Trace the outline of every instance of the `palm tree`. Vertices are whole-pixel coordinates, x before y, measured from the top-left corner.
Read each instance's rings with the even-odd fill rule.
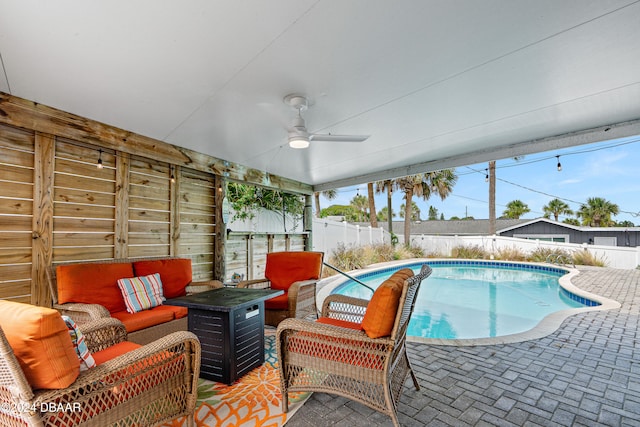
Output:
[[[362,222],[365,217],[367,216],[368,202],[367,198],[362,195],[358,194],[350,201],[350,205],[353,207],[357,217],[357,222]]]
[[[377,219],[380,221],[387,221],[390,217],[388,216],[388,212],[389,212],[387,207],[383,207],[377,214]],[[391,211],[391,219],[392,218],[395,217],[395,213],[392,211]]]
[[[368,191],[369,211],[370,224],[372,228],[378,228],[376,213],[374,194],[374,184],[375,183],[371,182],[367,184]]]
[[[375,189],[376,195],[386,191],[387,197],[387,212],[391,212],[391,215],[387,215],[388,232],[393,236],[392,219],[394,215],[392,208],[392,200],[393,180],[386,180],[384,181],[377,181],[375,184]]]
[[[495,210],[496,182],[495,172],[496,166],[496,161],[489,161],[488,167],[489,189],[489,235],[496,235],[496,208]]]
[[[411,207],[412,216],[411,221],[420,221],[421,219],[421,212],[419,208],[416,203],[412,200],[412,209]],[[405,208],[405,204],[401,204],[400,209],[400,217],[403,218],[406,210]]]
[[[611,218],[619,213],[619,209],[618,205],[610,202],[603,198],[597,197],[588,198],[586,203],[582,205],[576,214],[580,218],[582,218],[582,225],[598,227],[606,227],[610,226],[614,223]]]
[[[454,169],[443,169],[443,170],[398,178],[393,181],[394,187],[399,189],[404,192],[405,203],[404,222],[404,227],[405,245],[410,246],[411,220],[412,216],[411,210],[413,205],[412,200],[414,195],[421,197],[425,200],[428,200],[432,194],[436,194],[443,200],[450,194],[458,178]]]
[[[320,205],[320,192],[315,192],[314,195],[316,209],[315,216],[320,219],[320,210],[321,212]],[[332,189],[328,190],[322,191],[322,195],[329,200],[334,200],[337,196],[337,192],[335,189]]]
[[[506,209],[503,213],[503,216],[510,219],[519,219],[523,215],[531,211],[528,205],[521,201],[516,199],[506,204]]]
[[[555,221],[558,221],[560,215],[573,215],[574,213],[570,208],[568,204],[561,200],[556,198],[551,200],[547,205],[543,206],[544,218],[550,218],[551,215],[553,215]]]

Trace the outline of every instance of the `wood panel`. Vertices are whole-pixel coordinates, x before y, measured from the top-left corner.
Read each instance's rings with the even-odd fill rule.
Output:
[[[115,244],[116,154],[107,150],[99,151],[100,147],[66,139],[58,138],[55,145],[55,163],[53,205],[53,262],[105,259],[113,257]],[[102,168],[97,167],[98,158],[102,159]]]
[[[171,206],[170,197],[170,168],[168,164],[132,155],[129,160],[128,191],[128,236],[127,240],[129,257],[133,251],[138,256],[155,256],[170,255],[170,210]]]
[[[33,213],[35,140],[35,133],[0,124],[0,298],[29,303],[32,302],[32,263],[33,257],[32,248],[34,235],[32,231]]]
[[[31,215],[33,211],[33,205],[32,200],[21,200],[0,198],[0,215]],[[4,196],[4,193],[1,194]]]
[[[177,248],[178,254],[182,256],[188,256],[192,259],[193,275],[201,280],[214,279],[214,270],[216,234],[215,218],[216,210],[215,199],[217,188],[215,176],[182,167],[177,171],[179,179],[176,194],[178,201],[179,238]]]

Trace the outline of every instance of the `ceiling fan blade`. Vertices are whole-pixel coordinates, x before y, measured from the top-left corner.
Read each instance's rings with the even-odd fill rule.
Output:
[[[322,134],[310,134],[309,137],[310,141],[317,141],[340,142],[362,142],[369,138],[370,135],[344,135]]]

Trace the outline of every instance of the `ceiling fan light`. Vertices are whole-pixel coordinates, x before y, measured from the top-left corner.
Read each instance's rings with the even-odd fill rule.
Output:
[[[293,136],[289,137],[289,146],[292,148],[299,149],[303,149],[308,147],[309,145],[309,140],[308,138],[304,136],[296,135],[297,136]]]

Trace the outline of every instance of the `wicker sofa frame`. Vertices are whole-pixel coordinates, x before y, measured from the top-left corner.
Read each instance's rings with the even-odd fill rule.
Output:
[[[62,315],[66,315],[72,318],[79,325],[90,321],[107,318],[111,318],[109,311],[103,306],[99,304],[73,303],[58,304],[58,293],[56,267],[60,265],[83,264],[129,263],[135,261],[158,260],[175,259],[178,257],[149,257],[147,258],[126,258],[92,261],[61,263],[50,266],[47,270],[47,278],[52,300],[52,308],[58,310]],[[147,344],[165,336],[169,333],[188,330],[188,322],[187,317],[185,317],[131,332],[128,335],[128,340],[142,345]],[[186,288],[187,293],[194,293],[222,287],[224,286],[220,281],[214,280],[209,281],[193,282]]]
[[[283,412],[288,412],[288,393],[307,391],[331,393],[357,401],[391,417],[393,424],[398,427],[397,404],[405,381],[410,374],[417,391],[419,384],[411,366],[406,349],[406,334],[409,321],[414,308],[416,295],[422,281],[432,273],[431,268],[425,263],[419,273],[405,280],[393,328],[390,336],[372,339],[363,331],[298,319],[286,319],[277,327],[277,351],[280,368]],[[369,301],[340,295],[330,295],[323,303],[322,316],[340,320],[361,323]]]
[[[155,426],[186,415],[188,425],[193,427],[201,353],[200,344],[195,335],[186,331],[174,333],[80,373],[75,382],[65,389],[53,390],[32,390],[18,361],[1,328],[0,330],[0,425],[9,427],[20,426],[39,427],[54,426],[59,427],[82,426]],[[92,322],[79,326],[84,333],[89,350],[93,352],[102,350],[126,339],[127,334],[123,324],[116,319],[110,318]]]

